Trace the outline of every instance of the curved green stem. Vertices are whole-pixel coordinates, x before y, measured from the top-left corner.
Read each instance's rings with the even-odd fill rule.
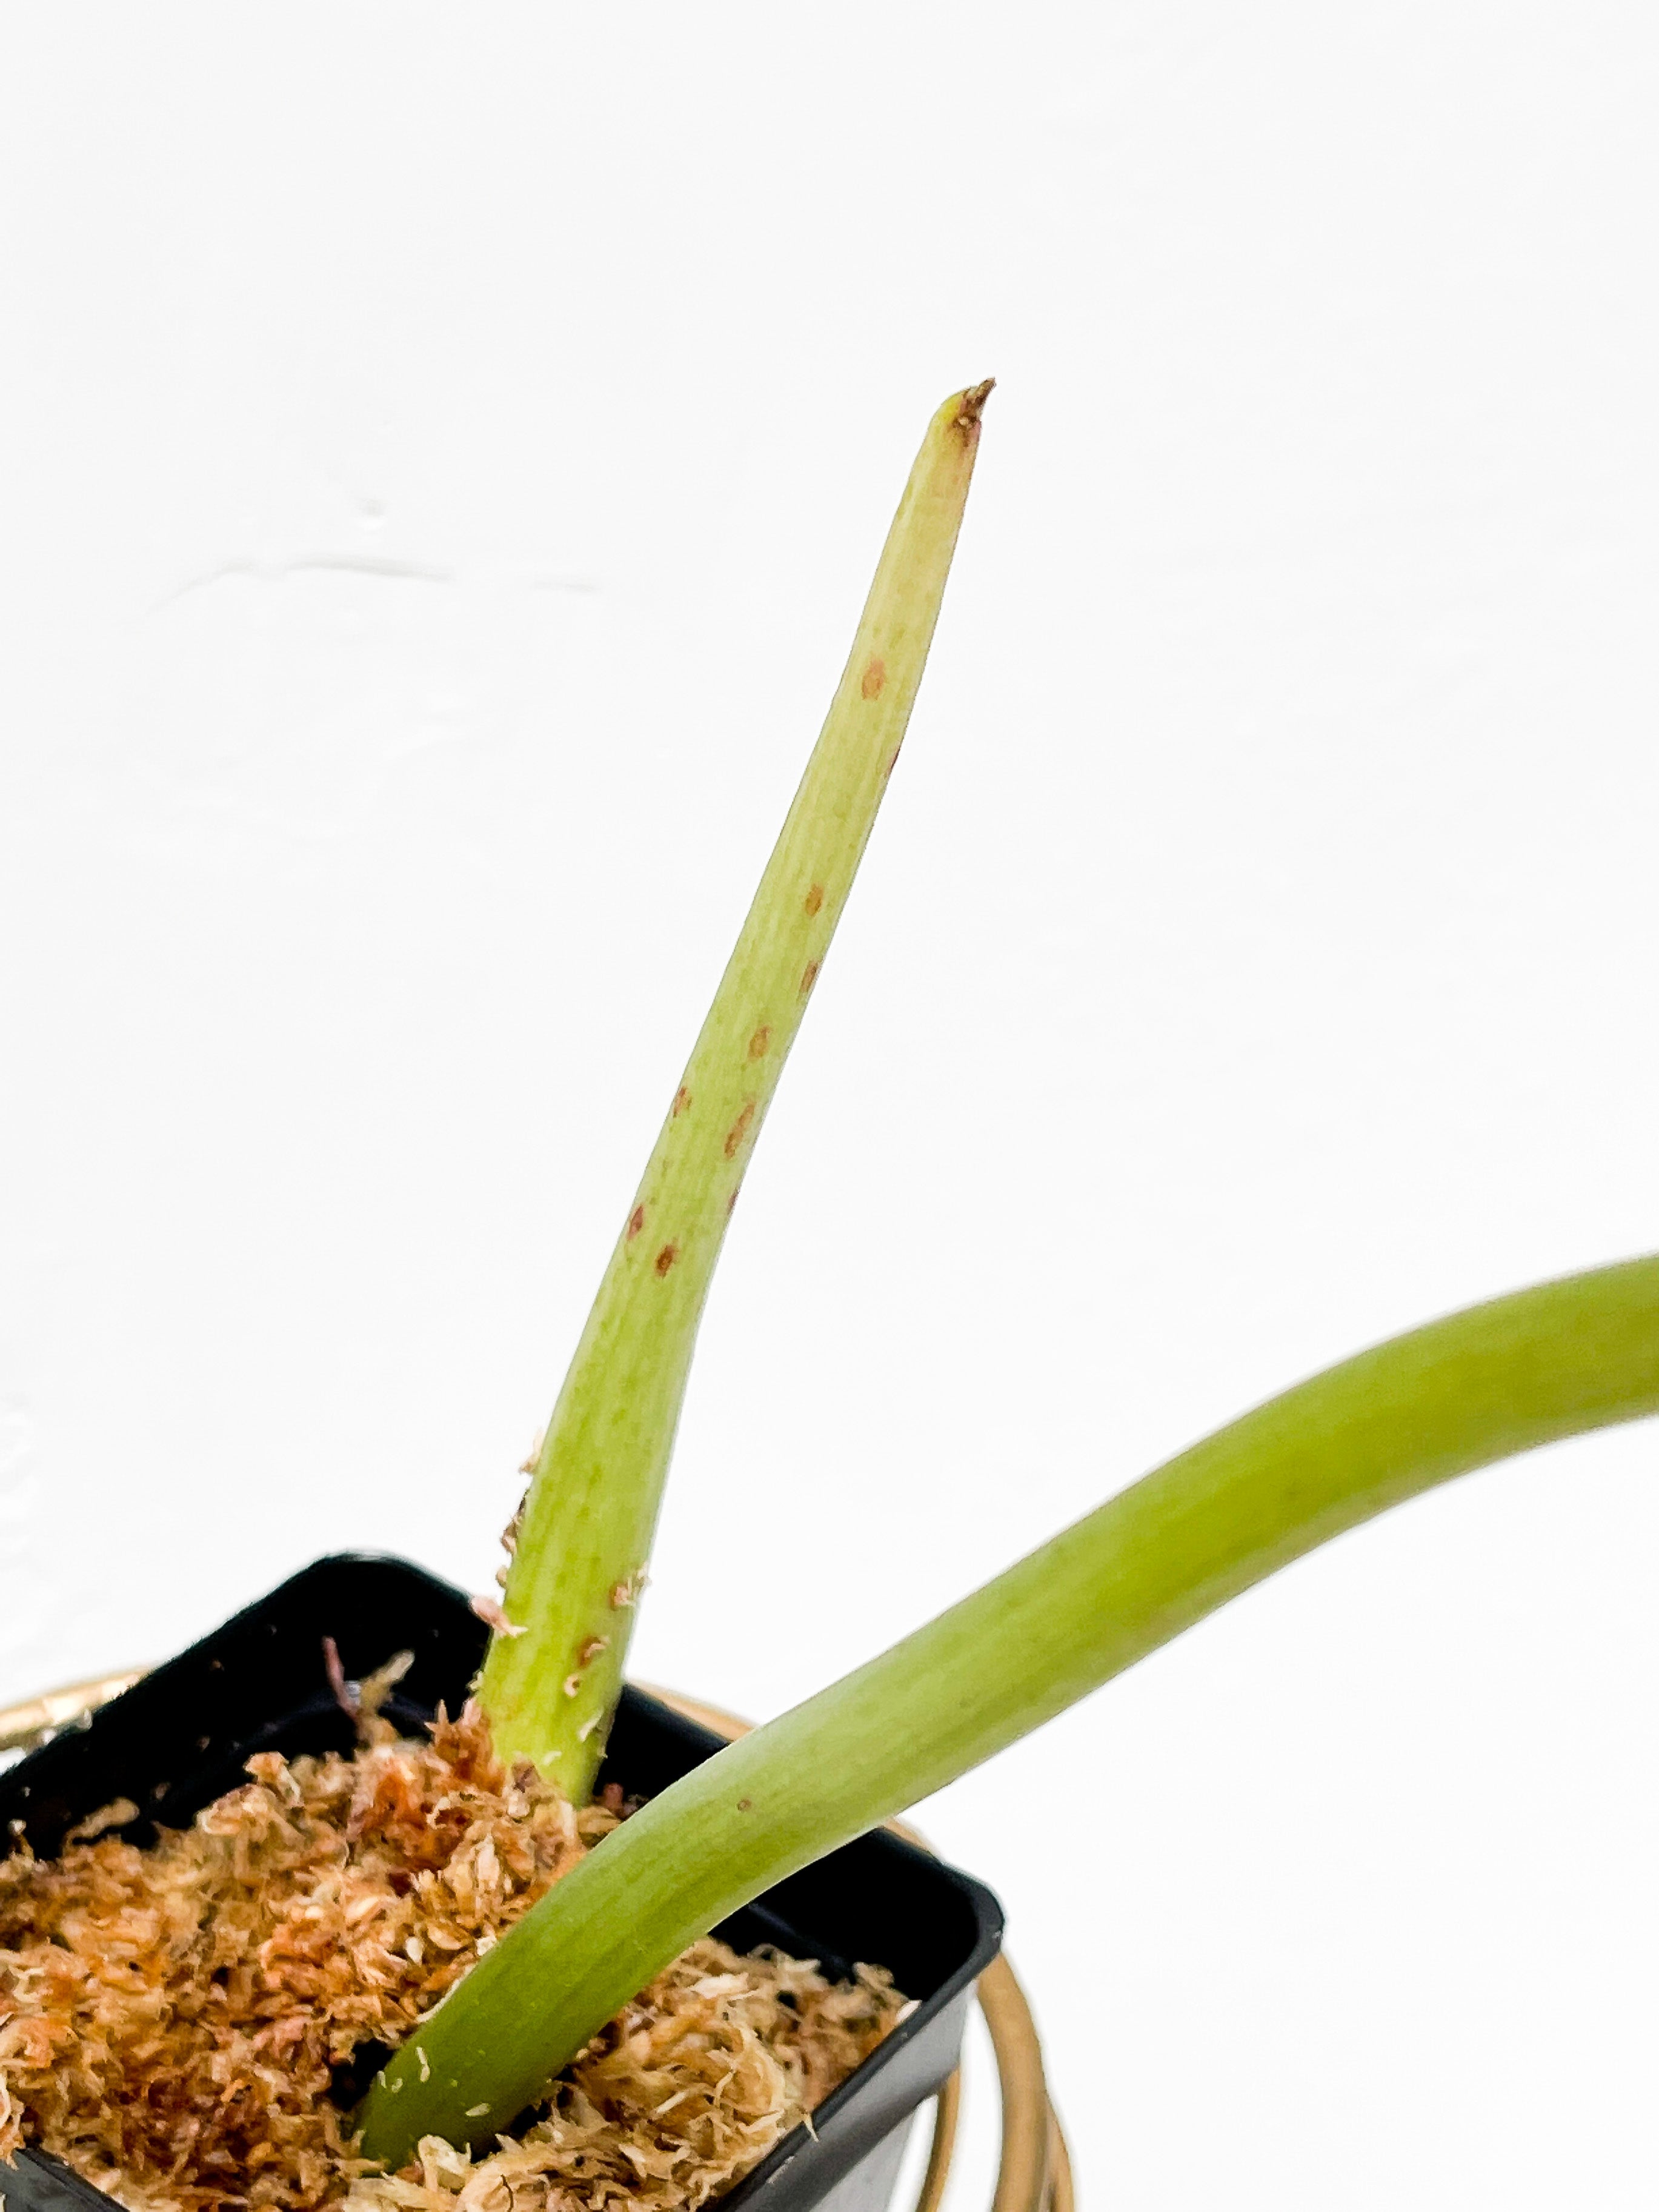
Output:
[[[973,470],[988,383],[951,396],[930,423],[888,538],[839,688],[618,1239],[537,1457],[503,1595],[506,1627],[494,1635],[479,1688],[499,1750],[529,1759],[579,1805],[590,1794],[617,1692],[702,1307],[748,1159],[851,886],[908,724],[942,599]]]
[[[392,2059],[364,2108],[366,2153],[396,2162],[423,2132],[478,2142],[511,2120],[597,2029],[685,1946],[779,1880],[962,1774],[1291,1560],[1402,1500],[1484,1464],[1571,1435],[1659,1412],[1659,1258],[1649,1257],[1540,1286],[1457,1314],[1361,1354],[1276,1398],[1165,1464],[876,1660],[731,1747],[647,1804],[541,1900]]]

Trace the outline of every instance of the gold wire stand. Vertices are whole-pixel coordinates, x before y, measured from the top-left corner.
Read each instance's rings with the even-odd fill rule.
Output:
[[[1074,2194],[1066,2138],[1047,2088],[1040,2044],[1028,2002],[1007,1959],[1000,1956],[980,1978],[975,1993],[994,2051],[1001,2102],[1001,2149],[998,2178],[990,2212],[1074,2212]],[[32,1749],[57,1730],[76,1724],[140,1679],[146,1669],[139,1668],[81,1681],[0,1711],[0,1753]],[[951,2164],[961,2104],[960,2072],[952,2075],[937,2096],[929,2158],[915,2212],[939,2212]],[[712,1705],[655,1687],[652,1693],[730,1741],[750,1725]],[[895,1821],[894,1829],[925,1850],[927,1846],[915,1832]]]

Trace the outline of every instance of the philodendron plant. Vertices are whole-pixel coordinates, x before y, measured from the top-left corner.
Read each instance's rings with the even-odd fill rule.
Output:
[[[507,2126],[610,2017],[688,1945],[779,1881],[961,1775],[1283,1565],[1389,1507],[1471,1469],[1560,1437],[1659,1411],[1659,1258],[1643,1258],[1501,1297],[1385,1343],[1275,1398],[1153,1472],[891,1650],[719,1754],[644,1806],[525,1913],[386,2064],[362,2106],[362,2152],[396,2167],[426,2136],[476,2146]],[[905,490],[833,706],[618,1240],[533,1468],[479,1692],[499,1749],[534,1764],[578,1801],[591,1790],[616,1699],[702,1307],[748,1158],[831,937],[896,757],[934,627],[979,440],[987,384],[952,397],[933,419]]]

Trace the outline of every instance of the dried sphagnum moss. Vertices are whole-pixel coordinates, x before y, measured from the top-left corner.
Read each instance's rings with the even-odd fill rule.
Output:
[[[861,1966],[854,1984],[831,1985],[810,1965],[775,1956],[742,1957],[711,1940],[693,1946],[592,2043],[558,2083],[544,2119],[477,2163],[433,2138],[399,2174],[374,2174],[352,2158],[331,2075],[366,2040],[396,2045],[543,1891],[617,1824],[621,1808],[595,1806],[578,1815],[527,1766],[504,1772],[475,1707],[455,1723],[440,1718],[428,1745],[400,1741],[380,1721],[357,1755],[252,1759],[251,1781],[144,1852],[112,1836],[70,1842],[52,1863],[19,1853],[0,1866],[0,2153],[35,2142],[138,2212],[242,2205],[305,2212],[349,2199],[353,2211],[587,2212],[624,2203],[661,2212],[700,2206],[744,2172],[881,2041],[904,2008],[886,1973]]]

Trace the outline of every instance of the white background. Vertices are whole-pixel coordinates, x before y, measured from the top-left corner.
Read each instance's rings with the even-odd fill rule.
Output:
[[[0,1695],[173,1648],[325,1548],[390,1546],[483,1588],[517,1477],[831,688],[911,449],[946,391],[998,374],[953,590],[901,771],[747,1187],[708,1317],[635,1666],[757,1715],[777,1710],[897,1635],[1213,1423],[1363,1343],[1469,1299],[1659,1243],[1653,970],[1659,31],[1633,3],[933,5],[14,7],[0,40],[4,588],[0,1385]],[[1091,2208],[1636,2207],[1652,2203],[1656,1906],[1654,1433],[1637,1428],[1471,1479],[1298,1565],[923,1810],[924,1826],[1004,1895]],[[979,2131],[957,2212],[985,2201],[991,2147]]]

